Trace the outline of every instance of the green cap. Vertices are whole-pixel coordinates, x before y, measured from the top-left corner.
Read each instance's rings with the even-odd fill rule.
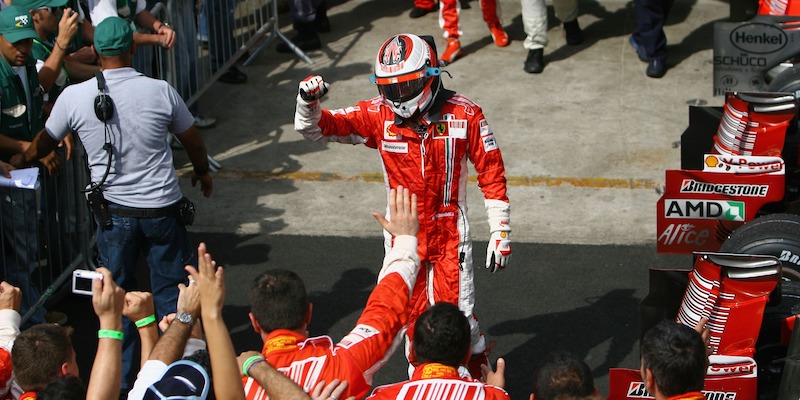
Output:
[[[13,4],[18,7],[30,10],[39,8],[44,7],[50,7],[57,8],[65,6],[67,4],[67,0],[13,0]]]
[[[22,8],[15,5],[11,5],[0,11],[0,34],[3,35],[8,42],[13,43],[26,39],[32,39],[40,37],[35,30],[33,20],[27,8]]]
[[[112,56],[122,54],[131,48],[133,41],[133,32],[129,23],[125,20],[115,16],[105,18],[95,27],[94,36],[94,48],[99,55]]]

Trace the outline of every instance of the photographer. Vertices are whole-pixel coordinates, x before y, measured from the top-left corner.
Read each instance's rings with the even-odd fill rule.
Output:
[[[117,284],[127,291],[137,290],[135,276],[139,252],[144,253],[149,269],[156,314],[157,318],[174,312],[178,296],[178,284],[187,280],[183,267],[195,258],[184,226],[192,222],[195,207],[182,196],[173,162],[172,152],[167,139],[172,131],[183,145],[193,165],[192,185],[199,183],[204,197],[210,196],[213,188],[204,144],[194,125],[194,118],[176,91],[165,82],[144,76],[130,66],[135,47],[130,25],[119,17],[108,17],[95,28],[93,51],[98,57],[103,72],[93,79],[67,87],[57,101],[43,131],[38,134],[25,154],[24,160],[14,159],[18,165],[28,163],[55,148],[58,142],[71,131],[76,131],[86,149],[93,183],[87,195],[98,225],[97,242],[99,253],[98,264],[110,269]],[[123,347],[123,390],[127,390],[133,355],[133,340],[136,336],[133,324],[128,321],[124,326],[125,340]]]

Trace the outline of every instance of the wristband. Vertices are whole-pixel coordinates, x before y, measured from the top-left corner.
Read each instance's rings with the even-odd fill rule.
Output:
[[[135,322],[136,327],[139,328],[149,325],[155,322],[156,320],[155,315],[150,315],[148,316],[143,318]]]
[[[99,339],[106,338],[114,339],[122,341],[123,339],[123,332],[119,331],[105,329],[101,329],[99,330],[98,331],[98,337]]]
[[[260,355],[254,355],[245,360],[242,367],[242,372],[244,375],[250,377],[249,372],[252,366],[261,362],[263,362],[266,360]]]

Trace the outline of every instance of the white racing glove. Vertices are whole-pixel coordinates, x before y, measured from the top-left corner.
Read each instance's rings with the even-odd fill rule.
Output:
[[[321,130],[318,125],[322,114],[319,99],[328,92],[330,85],[318,75],[308,77],[299,83],[299,91],[296,99],[297,103],[295,117],[295,130],[304,135],[307,139],[316,141],[322,139]]]
[[[328,92],[330,86],[320,75],[316,75],[312,76],[309,76],[299,83],[299,95],[301,99],[309,103],[320,99]]]
[[[510,222],[510,207],[508,203],[496,200],[485,200],[485,204],[491,233],[487,248],[486,263],[486,268],[493,273],[500,269],[507,267],[511,257],[512,249],[510,235],[511,231]]]

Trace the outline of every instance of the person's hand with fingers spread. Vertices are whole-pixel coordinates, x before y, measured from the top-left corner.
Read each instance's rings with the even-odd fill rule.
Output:
[[[216,263],[207,252],[205,243],[201,243],[198,247],[198,269],[191,266],[186,266],[186,270],[190,276],[190,286],[195,286],[204,294],[200,298],[201,308],[201,312],[204,317],[208,314],[210,317],[217,318],[221,316],[222,308],[224,304],[225,288],[224,272],[221,266],[218,269]]]
[[[224,304],[225,290],[224,268],[218,266],[206,249],[205,243],[201,243],[198,247],[198,265],[197,269],[191,266],[184,267],[190,276],[190,286],[195,287],[202,293],[201,300],[201,312],[213,374],[213,385],[216,398],[233,400],[245,398],[241,383],[241,373],[237,366],[236,358],[228,331],[222,318],[222,309]]]
[[[416,236],[419,230],[419,224],[416,194],[411,194],[408,188],[399,185],[396,189],[391,189],[389,195],[389,211],[391,220],[388,220],[383,214],[373,211],[373,215],[383,228],[393,236],[407,235]]]
[[[6,309],[13,310],[19,312],[20,308],[21,298],[21,292],[19,288],[12,285],[4,281],[0,282],[0,309]]]

